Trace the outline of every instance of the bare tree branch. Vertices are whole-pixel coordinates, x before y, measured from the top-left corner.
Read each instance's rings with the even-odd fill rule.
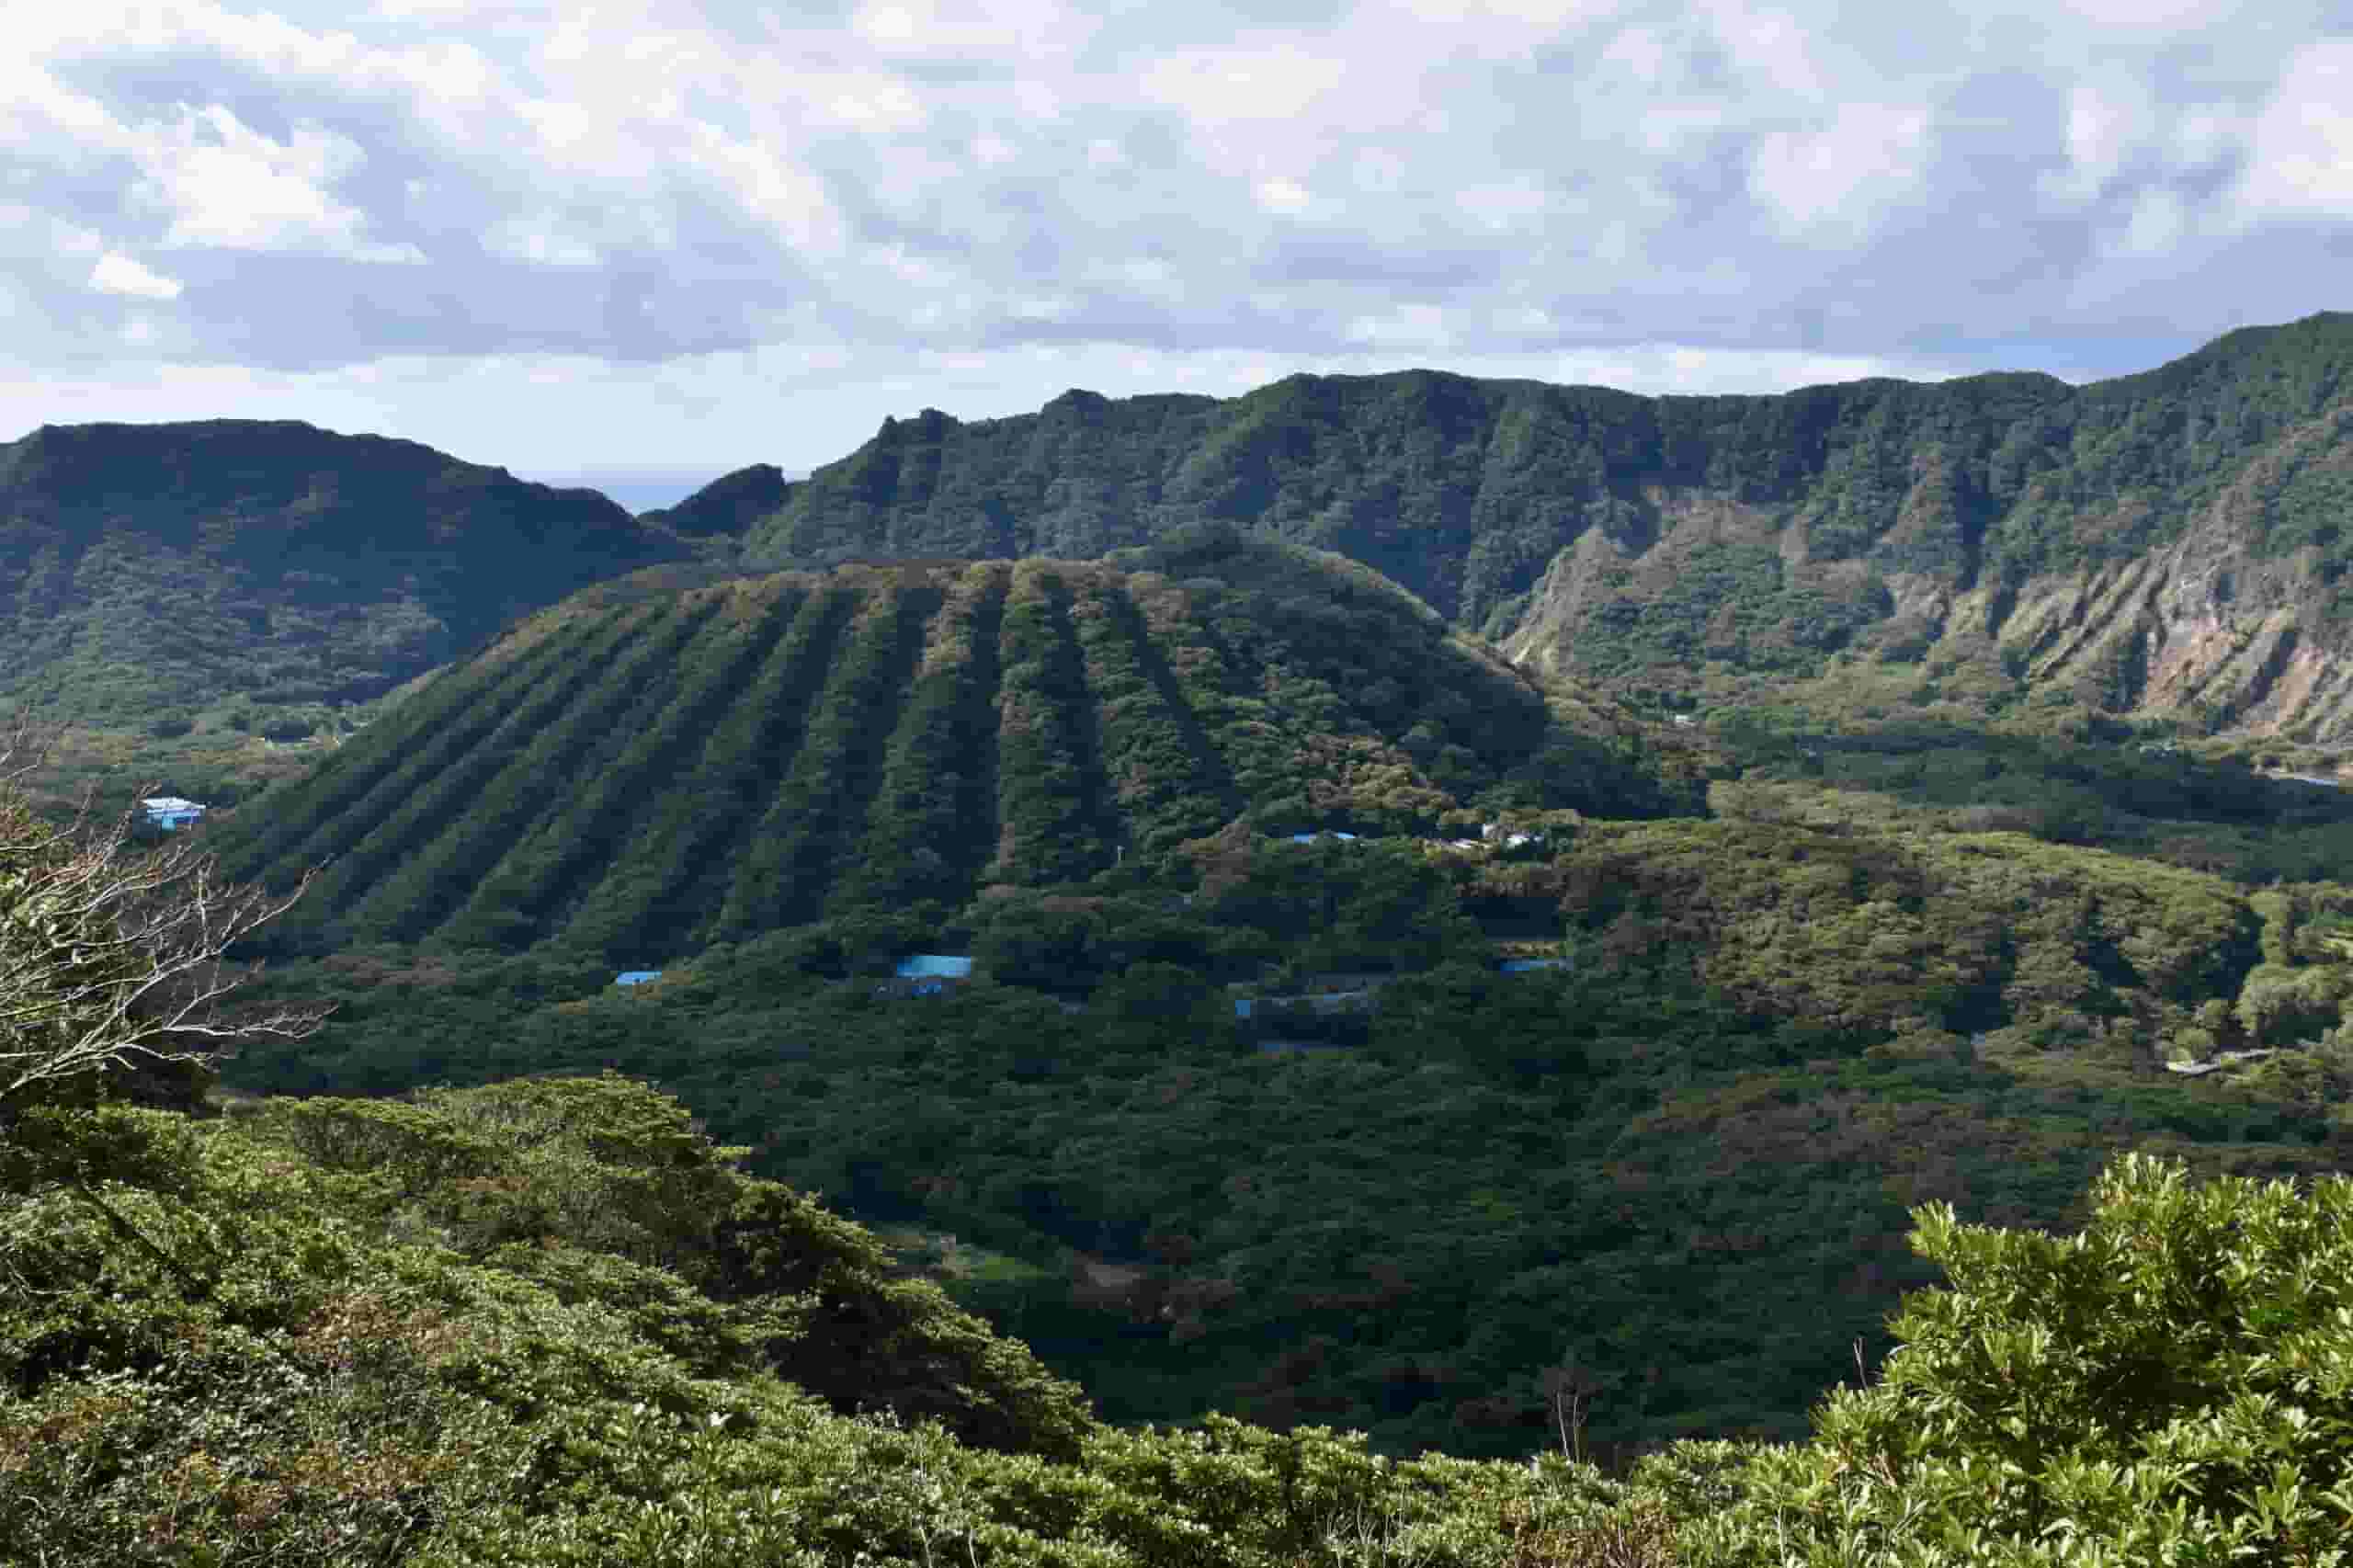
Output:
[[[292,906],[309,888],[314,869],[283,898],[221,881],[215,860],[189,837],[144,849],[135,844],[136,803],[109,824],[97,820],[95,786],[85,790],[73,822],[61,829],[40,820],[26,798],[22,781],[44,760],[60,732],[40,730],[20,710],[0,741],[0,1108],[63,1080],[147,1063],[211,1063],[225,1048],[248,1038],[301,1039],[317,1029],[330,1009],[292,1006],[233,1014],[222,1004],[257,971],[223,963],[228,950]]]

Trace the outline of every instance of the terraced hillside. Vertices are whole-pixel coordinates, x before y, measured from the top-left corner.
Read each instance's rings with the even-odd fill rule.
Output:
[[[620,959],[675,953],[862,909],[961,903],[985,886],[1063,883],[1209,834],[1242,814],[1265,828],[1432,833],[1462,808],[1570,807],[1620,817],[1692,808],[1688,793],[1663,783],[1633,722],[1518,672],[1382,578],[1336,559],[1205,528],[1114,562],[915,562],[741,578],[662,570],[585,592],[532,619],[401,706],[306,777],[235,812],[214,828],[232,874],[285,886],[306,866],[333,862],[287,929],[298,948],[386,940],[509,950],[552,940]]]

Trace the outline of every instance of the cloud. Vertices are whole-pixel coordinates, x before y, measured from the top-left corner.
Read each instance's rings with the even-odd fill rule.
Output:
[[[144,138],[134,156],[142,172],[133,198],[151,203],[168,216],[162,242],[165,246],[326,255],[361,262],[425,262],[415,244],[381,244],[365,238],[367,220],[358,208],[339,198],[333,188],[358,171],[366,156],[351,139],[313,125],[295,125],[281,142],[252,130],[225,106],[214,105],[184,114],[177,125]]]
[[[1749,187],[1783,233],[1802,236],[1819,235],[1850,244],[1865,238],[1889,208],[1917,192],[1922,172],[1922,155],[1929,122],[1928,111],[1919,107],[1859,103],[1839,106],[1829,123],[1813,130],[1769,132],[1759,141],[1751,158]]]
[[[2353,34],[2313,42],[2297,52],[2260,112],[2253,131],[2247,176],[2238,194],[2249,218],[2282,216],[2315,218],[2338,224],[2353,224]]]
[[[156,273],[136,260],[113,251],[100,257],[90,274],[89,286],[99,292],[140,299],[166,301],[177,298],[184,290],[179,280]]]
[[[2084,374],[2134,369],[2242,322],[2342,305],[2353,208],[2353,21],[2340,0],[1846,7],[1826,0],[1205,0],[1188,6],[1107,7],[1046,0],[824,0],[787,7],[644,0],[458,6],[444,0],[268,6],[244,0],[85,0],[16,17],[0,73],[0,270],[22,382],[65,404],[77,388],[276,386],[286,399],[347,386],[381,421],[434,426],[433,380],[483,387],[483,414],[519,419],[526,365],[597,392],[551,426],[596,440],[701,441],[674,411],[754,399],[739,458],[805,466],[834,455],[777,401],[809,388],[862,427],[925,403],[1006,412],[1068,359],[1206,387],[1245,370],[1415,363],[1625,377],[1653,390],[1777,384],[1795,368],[1958,370],[2011,364]],[[838,356],[844,368],[760,379],[800,352]]]

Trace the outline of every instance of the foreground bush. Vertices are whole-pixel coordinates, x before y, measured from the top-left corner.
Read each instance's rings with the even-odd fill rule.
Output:
[[[1270,1431],[1214,1415],[1193,1430],[1107,1429],[1021,1349],[888,1270],[872,1237],[781,1188],[739,1176],[665,1096],[606,1078],[530,1081],[396,1102],[274,1102],[222,1122],[109,1104],[28,1111],[11,1131],[0,1201],[0,1561],[11,1563],[832,1563],[1138,1565],[1429,1564],[1490,1568],[1813,1563],[2341,1563],[2353,1515],[2353,1183],[2191,1186],[2178,1168],[2128,1156],[2099,1180],[2091,1226],[2073,1238],[1968,1226],[1931,1205],[1915,1239],[1953,1283],[1913,1297],[1895,1325],[1904,1342],[1876,1386],[1831,1394],[1802,1446],[1680,1442],[1617,1482],[1553,1455],[1520,1462],[1386,1459],[1329,1430]]]
[[[1903,1343],[1874,1388],[1835,1392],[1816,1414],[1813,1441],[1763,1452],[1745,1470],[1744,1503],[1687,1529],[1683,1547],[1697,1562],[2339,1564],[2353,1554],[2353,1181],[2333,1176],[2309,1189],[2228,1177],[2194,1188],[2178,1167],[2131,1154],[2095,1183],[2092,1223],[2072,1238],[1961,1224],[1944,1204],[1919,1210],[1915,1247],[1947,1269],[1952,1286],[1915,1294],[1892,1325]]]
[[[1500,1564],[1513,1541],[1559,1534],[1611,1506],[1620,1492],[1586,1466],[1388,1460],[1325,1430],[1277,1434],[1215,1417],[1199,1431],[1129,1433],[1101,1426],[1016,1343],[996,1338],[925,1286],[885,1277],[873,1238],[780,1188],[738,1176],[666,1097],[617,1079],[526,1082],[404,1102],[279,1102],[215,1123],[123,1106],[35,1111],[20,1120],[0,1207],[0,1562],[15,1564],[876,1562],[1271,1564],[1404,1551],[1418,1560]]]

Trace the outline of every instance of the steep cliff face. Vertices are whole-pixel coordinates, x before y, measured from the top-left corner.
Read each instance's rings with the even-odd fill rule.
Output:
[[[1585,671],[1720,699],[1779,682],[1802,697],[1860,688],[1933,707],[1945,676],[1967,667],[1981,706],[2089,710],[2216,730],[2336,740],[2353,736],[2353,591],[2346,581],[2347,530],[2353,530],[2353,379],[2313,378],[2287,417],[2234,421],[2242,440],[2191,465],[2180,453],[2215,427],[2158,375],[2086,390],[2063,438],[2035,441],[2047,465],[2021,483],[1973,474],[1942,444],[1915,453],[1912,485],[1883,513],[1893,523],[1859,549],[1831,547],[1804,507],[1745,505],[1707,490],[1638,487],[1646,528],[1585,534],[1559,552],[1505,644],[1511,656],[1541,668]],[[2132,469],[2112,460],[2114,447],[2155,429],[2169,445]]]
[[[1205,519],[1240,523],[1364,562],[1530,665],[1718,700],[1870,690],[1869,702],[2096,710],[2328,737],[2353,731],[2344,575],[2353,545],[2353,314],[2235,333],[2155,371],[2077,388],[2040,374],[1992,374],[1927,386],[1878,380],[1767,397],[1661,398],[1418,371],[1367,378],[1296,377],[1231,401],[1064,394],[1036,415],[967,425],[930,410],[798,485],[746,538],[754,559],[805,566],[860,556],[1097,555]]]
[[[2289,733],[2331,741],[2353,733],[2353,599],[2345,578],[2344,532],[2353,527],[2353,381],[2326,408],[2285,428],[2193,515],[2181,536],[2126,562],[2027,577],[1996,632],[2004,651],[2039,685],[2064,683],[2080,701],[2113,711],[2167,717],[2262,733]]]

